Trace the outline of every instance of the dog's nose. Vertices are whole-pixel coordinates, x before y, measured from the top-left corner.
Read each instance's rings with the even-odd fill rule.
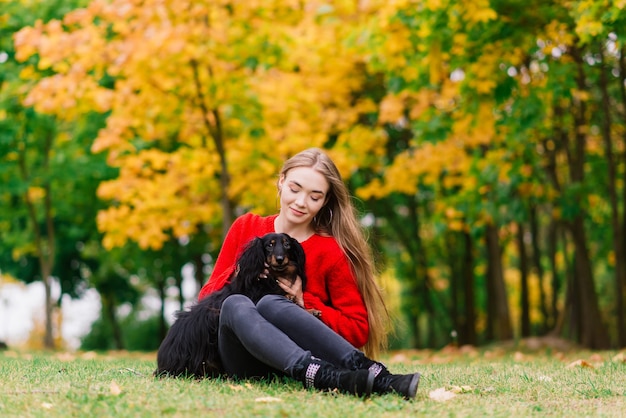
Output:
[[[284,260],[284,256],[276,256],[275,258],[277,263],[280,264],[282,264]]]

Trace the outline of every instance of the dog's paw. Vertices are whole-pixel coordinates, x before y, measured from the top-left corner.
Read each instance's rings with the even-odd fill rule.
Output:
[[[320,318],[322,314],[320,310],[314,309],[307,309],[307,311],[313,315],[318,318]]]

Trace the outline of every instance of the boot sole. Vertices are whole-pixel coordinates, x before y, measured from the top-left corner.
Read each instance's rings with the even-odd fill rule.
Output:
[[[413,399],[415,398],[419,383],[421,375],[419,373],[415,373],[409,385],[408,393],[405,397],[408,399]]]

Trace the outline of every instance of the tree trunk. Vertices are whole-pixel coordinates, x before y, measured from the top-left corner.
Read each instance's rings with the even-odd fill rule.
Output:
[[[576,296],[575,300],[579,301],[580,305],[578,318],[581,328],[580,343],[586,347],[593,349],[606,349],[610,348],[610,343],[608,333],[605,325],[602,320],[599,308],[593,277],[591,264],[586,245],[586,235],[584,229],[583,220],[580,215],[570,225],[570,230],[575,246],[575,259],[576,281],[574,289]]]
[[[428,262],[426,252],[420,234],[421,224],[420,220],[419,207],[415,199],[410,199],[409,204],[409,208],[412,226],[413,235],[416,251],[415,253],[416,275],[418,282],[421,278],[421,294],[423,311],[428,320],[427,324],[425,347],[433,347],[436,343],[435,331],[437,323],[433,305],[431,292],[433,292],[428,271]]]
[[[616,301],[618,317],[618,342],[620,347],[626,347],[626,277],[622,276],[621,283],[617,283],[617,290]],[[620,75],[618,83],[622,102],[622,115],[623,123],[626,123],[626,46],[622,46],[619,61]],[[626,210],[623,210],[621,222],[622,254],[616,254],[616,258],[622,259],[626,258]],[[622,201],[626,206],[626,169],[622,179]],[[626,153],[622,153],[621,161],[622,165],[626,165]],[[626,144],[626,130],[622,135],[622,142]]]
[[[579,340],[578,336],[581,331],[574,328],[580,322],[575,315],[577,311],[573,307],[581,305],[575,301],[575,293],[573,290],[575,287],[575,271],[573,267],[574,262],[570,262],[568,255],[567,245],[564,245],[563,253],[564,255],[564,263],[566,267],[565,276],[565,291],[563,308],[560,312],[556,311],[553,334],[559,336],[564,335],[571,339]],[[569,241],[564,230],[561,230],[562,240],[565,244]],[[559,247],[556,243],[558,240],[558,234],[555,228],[555,247]]]
[[[575,267],[576,279],[573,291],[575,295],[574,300],[579,300],[581,304],[576,306],[582,314],[580,320],[580,341],[584,346],[594,349],[604,349],[609,348],[610,344],[607,331],[602,321],[595,289],[591,262],[588,255],[586,235],[584,227],[584,213],[579,212],[566,224],[571,233],[575,248]],[[572,102],[574,124],[573,128],[574,136],[574,142],[572,148],[566,144],[566,153],[572,185],[583,184],[584,178],[585,148],[585,132],[584,128],[587,123],[586,101],[574,98]],[[572,48],[572,56],[577,65],[578,71],[576,78],[577,86],[581,92],[586,90],[586,84],[582,57],[578,49]],[[577,207],[584,207],[580,202],[584,196],[575,196]],[[569,137],[565,135],[565,140],[569,142]]]
[[[520,331],[522,337],[527,337],[531,335],[529,289],[528,280],[528,258],[524,238],[525,230],[522,223],[518,223],[517,240],[519,260],[520,280],[520,306],[521,310],[520,323]]]
[[[202,258],[202,254],[199,253],[194,255],[192,262],[194,267],[194,275],[195,281],[198,291],[200,290],[206,281],[204,271],[203,272],[204,264]]]
[[[463,232],[464,254],[462,262],[462,275],[464,286],[464,316],[462,326],[462,331],[463,339],[461,340],[463,344],[469,344],[476,345],[477,342],[475,326],[476,322],[475,303],[475,288],[473,247],[471,235],[467,232]]]
[[[486,227],[486,242],[488,261],[487,273],[488,299],[489,313],[488,323],[492,324],[493,338],[498,341],[512,339],[513,335],[509,311],[508,301],[504,279],[498,231],[494,225],[488,224]]]
[[[610,99],[608,89],[607,72],[611,70],[607,68],[602,45],[599,47],[601,62],[600,69],[599,86],[602,96],[602,112],[600,112],[602,120],[602,127],[601,131],[604,142],[608,173],[608,192],[611,211],[611,228],[615,265],[616,316],[617,324],[617,333],[620,346],[626,345],[626,325],[623,312],[622,285],[626,279],[626,260],[624,256],[624,238],[622,235],[622,227],[620,224],[620,213],[617,192],[617,162],[614,156],[612,141],[611,128],[612,123]]]
[[[101,299],[103,307],[103,311],[111,326],[113,337],[114,346],[116,350],[124,350],[125,346],[123,341],[121,327],[118,320],[116,313],[116,304],[114,299],[112,295],[106,294],[101,294]]]
[[[401,275],[404,279],[403,285],[402,304],[402,311],[406,318],[409,329],[410,340],[409,343],[412,348],[423,348],[422,333],[419,322],[420,314],[422,311],[422,307],[420,303],[420,277],[419,262],[417,256],[421,251],[416,237],[420,234],[417,228],[417,215],[416,211],[417,205],[412,197],[407,197],[405,205],[408,209],[408,216],[401,216],[395,211],[392,206],[383,204],[378,207],[380,211],[388,221],[395,235],[394,239],[399,247],[411,255],[410,260],[400,263]]]
[[[558,236],[558,224],[556,220],[552,219],[548,228],[548,256],[550,263],[551,284],[552,292],[550,303],[550,320],[548,324],[549,329],[557,327],[557,319],[559,318],[558,299],[561,288],[561,280],[557,262]]]
[[[568,141],[567,133],[564,127],[564,110],[558,99],[555,99],[552,107],[554,116],[553,121],[554,130],[552,138],[545,139],[543,142],[543,147],[546,153],[546,161],[545,168],[547,176],[555,190],[562,194],[562,182],[559,177],[557,170],[557,156],[564,151]],[[551,318],[550,327],[558,334],[562,328],[565,318],[559,310],[558,305],[558,300],[563,281],[560,276],[557,261],[559,234],[562,229],[560,222],[552,216],[548,228],[548,251],[550,264],[552,295],[550,304],[551,308]],[[562,252],[567,259],[567,249],[565,245]],[[569,276],[566,273],[565,278],[566,284]],[[569,299],[565,297],[565,307]],[[553,147],[548,143],[552,141]],[[565,288],[567,293],[569,288]]]
[[[550,328],[550,320],[548,308],[549,301],[545,290],[544,281],[545,272],[541,260],[541,255],[539,231],[539,223],[537,217],[537,209],[536,205],[532,205],[529,212],[530,233],[532,253],[532,264],[536,272],[537,276],[539,291],[539,306],[543,319],[541,326],[541,332],[544,332]]]
[[[28,188],[24,193],[23,197],[27,205],[29,217],[33,230],[35,241],[35,249],[40,267],[41,279],[44,285],[45,293],[45,324],[44,347],[51,349],[55,348],[54,336],[53,311],[53,304],[51,290],[52,271],[53,271],[56,254],[55,237],[55,231],[52,205],[51,186],[49,180],[46,179],[43,185],[44,193],[44,218],[46,229],[46,233],[45,238],[40,227],[35,205],[31,199]],[[23,180],[29,187],[31,181],[26,160],[26,154],[27,148],[24,144],[24,147],[18,147],[18,153],[20,172]],[[45,138],[44,146],[42,152],[44,173],[49,167],[49,163],[53,140],[53,132],[48,132]]]
[[[456,251],[458,247],[456,240],[456,235],[452,233],[447,233],[445,236],[446,246],[448,250],[447,260],[450,273],[450,288],[451,300],[450,315],[452,319],[453,327],[453,332],[456,332],[457,341],[454,341],[454,334],[453,337],[453,343],[457,342],[461,345],[465,338],[464,331],[464,319],[460,313],[460,310],[462,295],[464,288],[461,283],[462,275],[462,266],[457,262]]]
[[[166,281],[164,277],[159,277],[155,282],[161,303],[160,302],[159,323],[159,340],[162,341],[166,337],[168,330],[168,325],[165,316],[166,289]]]
[[[196,92],[197,102],[203,117],[203,122],[208,133],[212,140],[220,160],[220,173],[219,177],[220,183],[222,214],[222,243],[235,217],[233,205],[228,194],[230,186],[230,175],[227,162],[226,151],[224,140],[224,136],[219,108],[211,106],[204,94],[199,74],[199,64],[193,59],[191,64],[194,77],[194,81]],[[213,72],[211,67],[207,68],[210,78],[213,78]]]
[[[179,310],[184,310],[185,299],[184,296],[182,283],[183,285],[182,269],[178,269],[178,270],[175,274],[176,287],[177,287],[178,292],[179,306]],[[164,311],[161,313],[164,314]]]

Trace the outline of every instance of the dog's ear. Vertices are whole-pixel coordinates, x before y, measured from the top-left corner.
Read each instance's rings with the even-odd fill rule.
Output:
[[[265,252],[263,240],[257,237],[249,242],[237,261],[239,270],[237,276],[238,276],[237,281],[247,280],[252,279],[256,280],[266,267],[264,267],[265,259]]]
[[[290,237],[290,243],[292,251],[295,256],[295,262],[297,266],[297,273],[302,280],[303,291],[306,286],[305,263],[305,254],[302,245],[295,239]]]

